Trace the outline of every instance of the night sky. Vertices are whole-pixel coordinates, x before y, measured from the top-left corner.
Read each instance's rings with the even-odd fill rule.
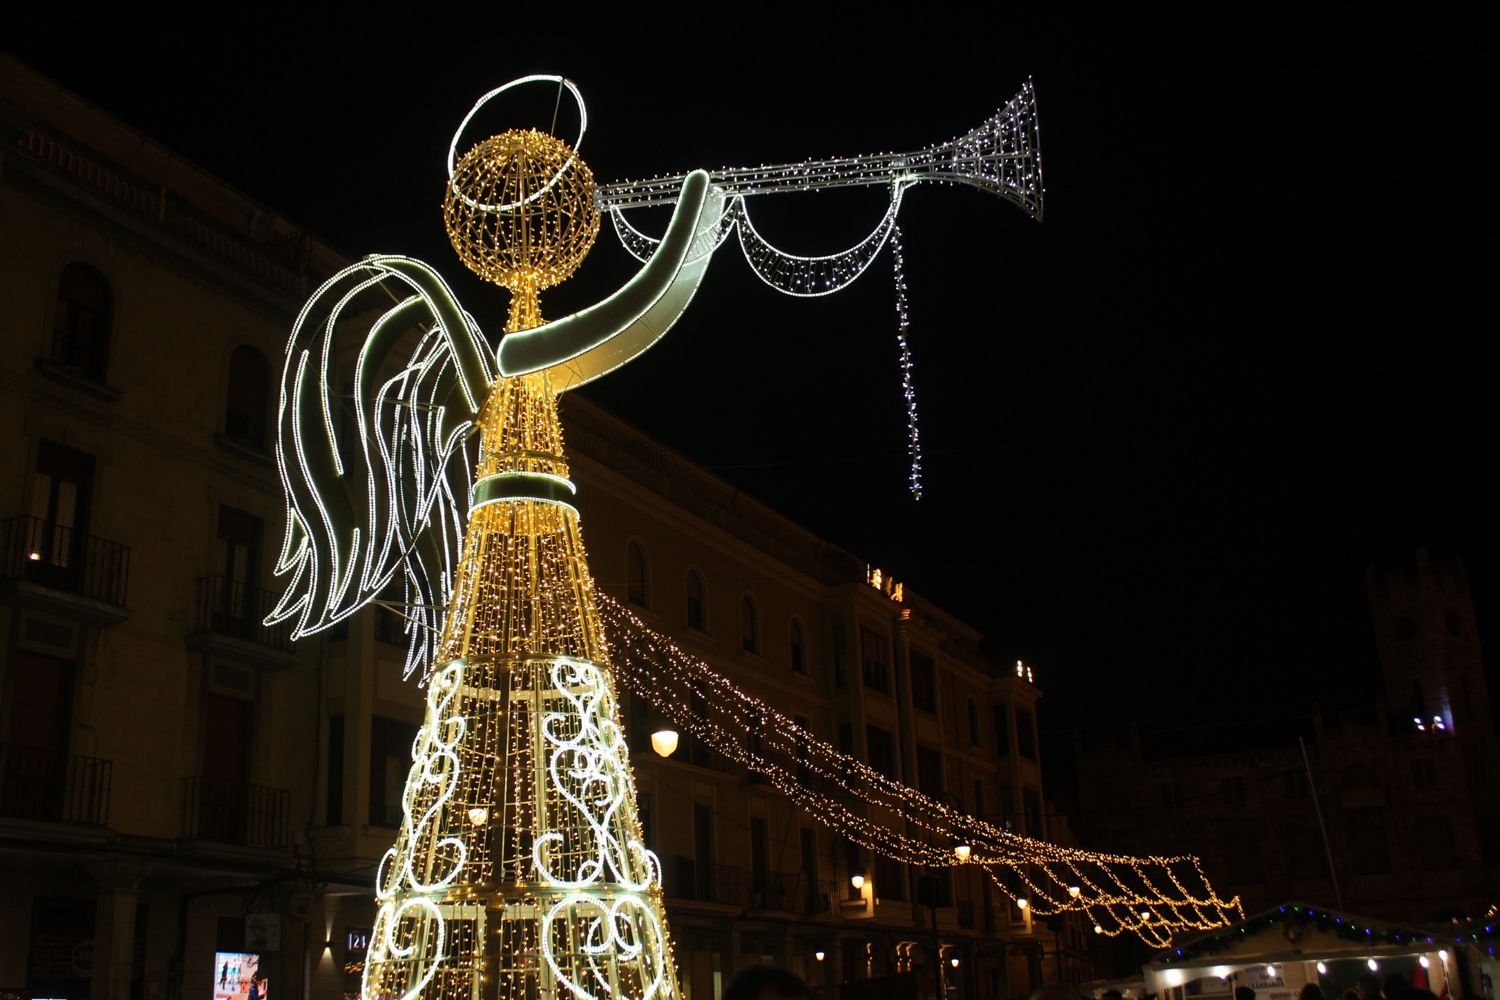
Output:
[[[1494,564],[1492,372],[1478,340],[1492,330],[1493,187],[1477,148],[1494,125],[1477,26],[1345,20],[1223,23],[1065,20],[979,23],[937,6],[904,24],[871,14],[798,23],[714,24],[690,40],[673,15],[528,27],[496,8],[495,24],[381,17],[361,27],[262,13],[200,35],[154,24],[149,39],[122,22],[82,37],[65,21],[23,20],[0,43],[23,61],[353,255],[401,251],[434,263],[491,329],[504,321],[504,296],[466,277],[444,238],[438,209],[448,137],[479,93],[526,72],[566,73],[583,88],[591,122],[582,152],[599,179],[925,146],[968,130],[1035,78],[1047,192],[1044,223],[973,189],[919,185],[901,212],[926,472],[924,500],[909,497],[889,255],[844,294],[807,302],[763,287],[731,245],[722,250],[685,319],[643,359],[585,391],[593,399],[797,521],[877,564],[983,631],[994,655],[1035,664],[1053,735],[1130,718],[1169,726],[1276,718],[1370,698],[1378,681],[1362,598],[1365,560],[1429,543],[1467,556],[1485,620]],[[793,252],[829,253],[858,241],[880,217],[886,196],[875,190],[766,198],[750,205],[763,234]],[[633,267],[606,227],[582,274],[542,303],[555,317],[611,291]],[[565,106],[557,131],[570,137],[576,120]]]

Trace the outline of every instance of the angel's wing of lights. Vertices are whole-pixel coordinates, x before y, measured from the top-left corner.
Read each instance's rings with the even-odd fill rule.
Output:
[[[440,276],[420,261],[400,256],[374,256],[338,272],[313,294],[296,320],[288,345],[279,398],[277,460],[288,502],[286,531],[275,572],[286,579],[286,590],[268,618],[271,623],[291,620],[294,639],[337,624],[401,580],[403,595],[400,606],[411,641],[406,666],[407,675],[428,666],[466,523],[471,468],[464,442],[496,372],[492,354],[473,319],[464,312]]]

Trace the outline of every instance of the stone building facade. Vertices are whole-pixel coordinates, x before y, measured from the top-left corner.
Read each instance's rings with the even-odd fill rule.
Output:
[[[1243,894],[1246,913],[1257,913],[1292,899],[1393,920],[1445,923],[1454,917],[1484,918],[1500,898],[1500,759],[1470,586],[1461,558],[1422,549],[1401,560],[1371,564],[1366,579],[1383,695],[1368,705],[1345,711],[1323,711],[1309,699],[1287,702],[1302,732],[1251,750],[1183,754],[1128,726],[1078,737],[1076,746],[1081,833],[1098,849],[1133,851],[1150,843],[1171,851],[1190,844],[1230,892]]]

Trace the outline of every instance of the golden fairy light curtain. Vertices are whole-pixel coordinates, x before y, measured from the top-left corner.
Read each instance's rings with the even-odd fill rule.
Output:
[[[1166,947],[1176,932],[1217,929],[1243,917],[1239,897],[1224,899],[1217,894],[1195,856],[1122,856],[1069,848],[1016,834],[957,809],[893,779],[834,748],[657,633],[616,602],[600,594],[600,612],[613,647],[613,663],[620,682],[685,733],[730,760],[762,776],[810,816],[860,846],[906,864],[932,868],[979,866],[1008,897],[1039,914],[1078,912],[1092,919],[1095,933],[1113,936],[1129,931],[1153,946]]]

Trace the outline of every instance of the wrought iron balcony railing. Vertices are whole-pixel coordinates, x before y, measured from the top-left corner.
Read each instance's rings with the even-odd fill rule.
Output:
[[[25,581],[123,608],[126,602],[130,549],[124,545],[75,531],[69,527],[31,516],[18,516],[0,523],[0,579]]]
[[[805,909],[810,901],[800,876],[796,874],[766,872],[758,876],[752,875],[750,900],[752,908],[788,912],[817,912]]]
[[[287,790],[201,775],[183,779],[183,838],[269,848],[285,848],[289,841],[289,794]]]
[[[744,888],[740,869],[734,866],[710,863],[679,855],[673,857],[664,866],[664,894],[669,898],[738,906],[745,904]]]
[[[274,607],[277,599],[274,592],[249,586],[241,582],[216,575],[198,578],[196,585],[195,631],[231,637],[286,653],[292,653],[291,621],[272,626],[264,625],[264,619]]]
[[[48,749],[0,742],[0,815],[5,817],[103,827],[108,821],[112,762]]]

